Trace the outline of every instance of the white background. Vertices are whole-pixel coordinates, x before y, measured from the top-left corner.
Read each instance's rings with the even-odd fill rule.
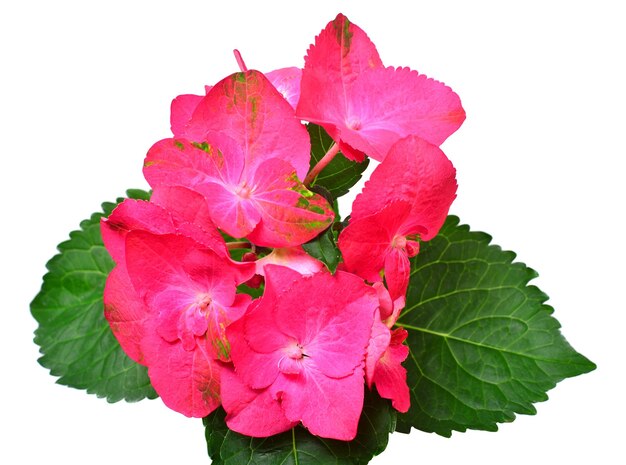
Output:
[[[477,230],[489,231],[498,245],[518,252],[518,258],[541,273],[535,283],[549,294],[564,333],[573,346],[598,364],[596,372],[560,383],[534,417],[522,416],[496,433],[470,432],[447,439],[415,431],[409,436],[393,434],[388,451],[371,462],[375,465],[414,463],[514,464],[531,463],[623,463],[624,375],[624,217],[625,97],[624,48],[626,37],[620,2],[385,1],[169,1],[5,1],[0,8],[0,45],[1,237],[2,258],[0,283],[2,308],[0,419],[3,428],[0,462],[8,464],[207,463],[201,420],[190,420],[166,409],[159,400],[109,405],[103,400],[57,384],[37,362],[38,350],[31,340],[36,327],[28,305],[39,290],[46,263],[58,244],[104,201],[114,199],[130,187],[148,187],[141,175],[142,159],[152,143],[169,135],[169,102],[180,93],[203,93],[203,87],[237,70],[231,50],[239,47],[249,67],[268,71],[282,66],[303,65],[303,55],[316,34],[340,11],[369,33],[386,65],[407,66],[447,83],[460,95],[468,115],[464,126],[442,146],[458,170],[459,192],[452,211]]]

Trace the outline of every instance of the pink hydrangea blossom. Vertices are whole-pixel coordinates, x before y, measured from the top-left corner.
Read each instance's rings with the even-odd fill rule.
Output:
[[[219,377],[221,366],[218,360],[229,360],[229,347],[225,335],[226,326],[243,313],[250,301],[249,295],[235,295],[236,285],[250,278],[254,273],[254,264],[234,262],[229,256],[224,240],[203,213],[204,199],[194,192],[181,188],[156,190],[152,199],[164,205],[174,204],[177,208],[169,210],[153,202],[126,200],[115,209],[108,219],[102,221],[102,234],[105,243],[117,264],[107,280],[104,295],[105,315],[116,337],[127,354],[136,361],[147,366],[152,385],[167,406],[188,416],[203,417],[219,405]],[[206,229],[196,224],[199,219]],[[180,201],[173,203],[172,196]]]
[[[362,192],[354,201],[349,225],[340,234],[338,244],[343,256],[345,268],[371,282],[381,281],[380,271],[384,270],[386,283],[393,300],[404,297],[410,273],[410,264],[408,259],[419,252],[419,240],[429,240],[435,236],[443,224],[456,192],[455,169],[442,151],[437,147],[415,136],[410,136],[395,143],[385,160],[375,169]]]
[[[236,376],[227,376],[222,381],[224,404],[227,414],[227,423],[231,429],[250,436],[266,436],[276,433],[276,429],[257,422],[260,406],[276,418],[276,422],[286,429],[299,421],[314,434],[324,437],[346,440],[355,438],[363,402],[364,388],[364,361],[375,313],[379,305],[376,291],[355,275],[339,271],[334,275],[324,271],[305,277],[288,268],[268,264],[265,268],[266,286],[264,296],[252,304],[245,315],[227,329]],[[247,392],[246,396],[230,397],[230,392]]]
[[[348,158],[359,161],[363,160],[364,154],[380,161],[384,159],[392,145],[400,139],[409,135],[416,135],[436,145],[440,145],[447,137],[459,128],[466,116],[458,97],[449,87],[407,68],[385,68],[374,45],[363,31],[340,13],[319,35],[309,50],[302,75],[301,94],[296,113],[300,118],[323,126],[332,138],[339,143],[342,151]]]
[[[265,74],[247,69],[236,51],[242,72],[224,78],[201,95],[180,95],[171,102],[171,126],[174,136],[152,145],[144,162],[144,175],[153,190],[150,201],[125,200],[101,223],[103,240],[116,265],[108,278],[104,293],[105,315],[123,350],[134,360],[146,366],[152,385],[167,406],[190,417],[203,417],[223,404],[228,427],[241,434],[264,438],[301,425],[317,436],[347,441],[355,438],[366,389],[375,389],[401,413],[410,409],[410,393],[403,364],[409,353],[406,330],[394,327],[404,306],[410,275],[410,258],[418,254],[421,242],[434,238],[443,224],[456,194],[455,168],[438,146],[460,126],[466,116],[457,95],[445,85],[405,68],[384,67],[375,46],[363,31],[340,14],[318,36],[306,55],[304,69],[285,68]],[[349,224],[339,233],[338,244],[343,260],[333,275],[301,246],[332,226],[342,230],[329,200],[309,189],[310,183],[339,150],[349,159],[363,161],[366,155],[381,162],[353,204]],[[336,143],[316,166],[310,167],[311,142],[302,120],[320,124]],[[262,296],[254,300],[242,291],[241,283],[263,290]],[[242,247],[246,249],[240,262],[231,259]]]
[[[331,207],[324,198],[309,191],[300,181],[308,172],[310,143],[306,130],[295,117],[293,109],[261,73],[250,71],[228,77],[212,88],[196,109],[184,135],[194,142],[184,139],[164,139],[151,148],[145,161],[144,174],[151,186],[184,186],[205,196],[212,221],[222,230],[234,237],[245,237],[256,244],[271,247],[282,247],[298,245],[311,239],[328,226],[334,217]]]
[[[126,261],[131,282],[148,309],[146,328],[141,344],[152,385],[167,406],[188,416],[203,417],[220,405],[219,386],[220,361],[230,361],[230,347],[224,331],[230,322],[240,317],[251,300],[250,296],[236,293],[238,271],[219,255],[188,237],[170,234],[156,235],[142,231],[130,231],[126,239]]]

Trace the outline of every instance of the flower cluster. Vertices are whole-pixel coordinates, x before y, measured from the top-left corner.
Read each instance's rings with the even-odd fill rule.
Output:
[[[172,101],[171,126],[174,137],[159,141],[148,151],[143,172],[153,191],[150,201],[124,200],[102,224],[103,240],[116,264],[107,281],[104,298],[106,318],[125,352],[135,361],[146,366],[153,386],[167,406],[190,417],[203,417],[222,405],[230,429],[254,437],[270,436],[301,424],[317,436],[346,440],[354,439],[366,389],[375,389],[399,411],[407,412],[410,401],[403,362],[408,355],[405,329],[393,328],[404,306],[410,271],[409,258],[419,253],[419,243],[433,238],[441,227],[456,193],[455,169],[438,146],[463,123],[465,115],[458,96],[446,86],[406,68],[384,67],[373,43],[361,29],[340,14],[320,34],[306,56],[304,69],[286,68],[267,73],[247,69],[238,55],[242,70],[207,88],[205,96],[181,95]],[[310,188],[316,177],[334,155],[360,163],[367,155],[380,163],[356,199],[347,226],[340,222],[333,201]],[[343,261],[333,274],[322,262],[307,254],[301,245],[314,239],[332,227]],[[311,167],[311,142],[303,121],[319,125],[336,141],[319,163]],[[259,288],[259,298],[242,292],[243,286]],[[232,252],[247,248],[244,256]]]

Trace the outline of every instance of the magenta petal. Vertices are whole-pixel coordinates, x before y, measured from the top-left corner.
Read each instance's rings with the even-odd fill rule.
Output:
[[[383,269],[386,257],[395,245],[394,240],[409,214],[411,206],[407,201],[396,201],[388,204],[381,210],[372,215],[351,217],[350,223],[341,233],[338,240],[338,245],[342,253],[346,269],[358,275],[371,282],[381,281],[379,273]]]
[[[377,311],[375,316],[370,339],[367,350],[365,362],[365,373],[367,385],[371,388],[372,383],[377,363],[386,351],[389,346],[391,338],[391,333],[389,329],[381,320],[380,313]]]
[[[385,280],[392,300],[405,297],[410,277],[410,263],[405,250],[394,248],[386,255],[384,268],[385,272]]]
[[[261,220],[261,214],[251,200],[242,198],[234,192],[222,184],[214,183],[207,183],[198,190],[208,199],[210,199],[209,206],[212,218],[216,226],[235,238],[242,238],[248,236],[254,229]]]
[[[151,198],[150,202],[157,204],[164,208],[170,213],[177,232],[182,235],[189,237],[211,249],[219,256],[229,261],[232,269],[236,269],[238,274],[236,279],[238,285],[250,279],[255,273],[255,265],[251,263],[236,262],[231,259],[223,237],[214,225],[210,217],[209,210],[206,200],[201,194],[180,186],[162,186],[154,189]]]
[[[362,30],[347,20],[343,15],[339,15],[316,39],[306,58],[301,87],[301,97],[297,109],[297,115],[302,119],[322,125],[335,141],[342,143],[342,151],[351,159],[359,161],[358,154],[363,152],[378,160],[383,160],[393,144],[400,139],[409,135],[417,135],[438,146],[460,126],[466,116],[457,95],[444,85],[408,69],[384,68],[374,46]]]
[[[382,282],[375,282],[372,287],[376,290],[378,296],[379,302],[379,306],[380,316],[382,320],[387,319],[393,312],[394,308],[394,304],[388,291],[385,287]]]
[[[266,77],[274,86],[278,91],[289,103],[295,110],[300,97],[300,86],[302,74],[302,69],[295,67],[288,67],[279,69],[266,73]]]
[[[223,305],[231,305],[235,297],[235,283],[233,270],[228,269],[231,264],[189,237],[173,235],[155,235],[141,231],[133,231],[127,235],[127,266],[134,286],[141,295],[145,296],[148,303],[158,298],[159,294],[170,289],[182,291],[180,295],[185,295],[192,299],[200,298],[205,295],[218,301]],[[167,298],[158,302],[162,305],[167,305]],[[186,301],[180,300],[180,305],[187,305]]]
[[[302,75],[301,96],[296,113],[302,119],[320,124],[340,121],[344,121],[346,117],[346,107],[345,96],[351,88],[355,80],[365,69],[382,67],[382,63],[375,47],[363,30],[351,22],[343,15],[339,14],[315,39],[315,44],[311,46],[305,59],[305,65]]]
[[[154,144],[149,150],[144,163],[143,173],[150,186],[154,188],[160,186],[182,186],[195,190],[207,182],[238,182],[243,166],[240,153],[224,155],[225,140],[219,149],[211,145],[199,147],[184,139],[164,139]],[[228,153],[237,150],[237,146],[230,141]]]
[[[190,119],[193,112],[199,103],[204,97],[204,96],[189,94],[184,94],[176,97],[171,104],[171,117],[170,115],[171,131],[175,137],[179,137],[184,134],[185,128]]]
[[[358,220],[351,220],[349,225],[339,234],[338,245],[343,257],[345,269],[360,276],[370,282],[381,281],[380,273],[384,265],[384,258],[390,249],[393,236],[378,219],[375,215]]]
[[[291,106],[261,72],[251,70],[244,73],[236,73],[222,80],[212,88],[196,109],[188,126],[185,137],[198,142],[208,141],[226,152],[223,146],[224,139],[233,140],[243,151],[243,160],[249,173],[253,173],[262,162],[271,158],[279,158],[294,167],[300,179],[304,178],[309,169],[310,151],[310,142],[307,131],[296,117],[294,110]]]
[[[315,289],[324,290],[324,300],[306,310],[306,340],[302,340],[305,353],[311,357],[320,371],[329,377],[338,378],[350,374],[364,360],[375,312],[378,307],[378,298],[375,291],[355,275],[338,270],[334,275],[319,273],[310,279],[310,288],[300,285],[298,295],[314,295]],[[288,307],[294,293],[283,296],[276,312],[280,323],[289,315]],[[292,308],[296,305],[297,299],[293,299]]]
[[[255,352],[250,346],[246,336],[261,335],[269,329],[266,322],[260,318],[254,319],[255,310],[258,306],[258,300],[251,304],[246,315],[228,326],[226,330],[227,337],[230,344],[230,355],[240,377],[249,387],[257,389],[265,388],[274,382],[279,372],[279,363],[284,354],[275,346],[271,335],[265,339],[270,345],[266,353]],[[248,315],[254,315],[251,321],[262,324],[255,332],[252,323],[250,329],[250,334],[246,334],[246,328],[248,320]],[[257,346],[262,345],[264,340],[253,341]],[[277,332],[278,338],[284,338],[281,334]]]
[[[406,338],[408,334],[406,330],[399,328],[392,333],[391,342],[388,349],[379,361],[374,374],[374,381],[377,390],[381,397],[391,399],[393,407],[397,410],[403,413],[407,412],[410,406],[410,394],[406,379],[406,369],[400,364],[408,357],[409,349],[403,342]]]
[[[362,192],[356,198],[353,204],[351,218],[356,220],[379,212],[393,201],[402,201],[410,203],[410,212],[397,231],[403,235],[419,234],[422,240],[429,240],[436,235],[444,222],[451,204],[456,195],[455,169],[444,153],[437,147],[417,137],[408,137],[395,144],[384,161],[375,169]],[[388,180],[393,179],[393,184]]]
[[[330,205],[322,196],[311,192],[300,182],[290,165],[281,160],[274,158],[266,161],[260,165],[250,182],[255,188],[250,194],[250,201],[262,219],[257,227],[248,237],[255,244],[272,247],[285,247],[299,245],[314,238],[332,222],[334,214]]]
[[[126,199],[116,207],[108,217],[101,220],[101,232],[104,244],[116,263],[122,263],[125,259],[125,244],[126,234],[132,230],[142,230],[160,234],[171,233],[175,232],[175,227],[170,213],[163,208],[151,202],[140,200]]]
[[[301,420],[302,424],[313,434],[322,437],[347,441],[352,440],[356,436],[358,423],[363,406],[364,390],[363,367],[359,366],[353,374],[339,379],[327,377],[314,367],[308,367],[306,371],[298,376],[280,375],[278,381],[271,387],[272,391],[282,396],[282,404],[286,417],[293,421]]]
[[[239,319],[246,311],[252,300],[251,296],[244,294],[237,294],[233,303],[230,307],[223,307],[216,303],[211,308],[209,313],[203,316],[207,326],[207,337],[209,342],[208,351],[212,354],[214,358],[226,362],[231,361],[230,350],[230,344],[227,338],[226,329],[231,323]]]
[[[220,387],[220,365],[216,362],[202,350],[198,349],[191,351],[184,350],[181,343],[169,343],[159,337],[153,329],[148,328],[142,345],[147,359],[149,368],[148,373],[152,385],[163,401],[168,407],[189,417],[201,418],[207,415],[220,405],[219,391]]]
[[[277,331],[287,336],[287,342],[296,341],[303,347],[304,354],[311,357],[322,372],[331,377],[341,377],[349,374],[363,361],[375,310],[378,306],[378,299],[375,291],[356,276],[339,270],[335,275],[323,271],[309,277],[302,277],[289,286],[282,286],[282,291],[277,297],[277,301],[272,304],[271,311],[259,308],[263,314],[270,314]],[[320,301],[309,303],[312,295],[324,295]],[[269,268],[269,277],[271,282],[273,268]],[[264,295],[263,304],[270,305]],[[269,342],[265,342],[267,347],[271,347]]]
[[[388,67],[368,70],[360,74],[354,82],[349,95],[349,107],[344,124],[338,127],[341,139],[353,147],[380,161],[384,160],[389,150],[395,142],[409,135],[417,136],[438,147],[450,135],[460,127],[465,118],[465,114],[458,96],[447,86],[409,69]]]
[[[249,297],[236,295],[236,279],[240,276],[238,268],[228,259],[221,257],[190,238],[176,235],[154,235],[140,231],[133,231],[127,235],[127,264],[133,285],[154,314],[155,329],[160,337],[171,343],[181,340],[183,350],[192,351],[196,350],[197,338],[206,334],[208,339],[205,349],[208,356],[225,361],[230,360],[229,345],[225,335],[225,329],[229,323],[243,314],[250,301]]]
[[[139,363],[145,364],[144,357],[141,347],[141,343],[144,333],[145,322],[148,317],[148,310],[133,287],[125,267],[118,264],[110,273],[106,282],[103,299],[104,307],[104,314],[114,334],[124,351],[130,358]]]
[[[159,186],[154,188],[150,198],[150,202],[160,206],[167,210],[172,216],[177,226],[183,223],[188,223],[195,224],[208,231],[215,231],[215,238],[222,236],[215,229],[212,223],[206,200],[202,195],[187,188],[180,186]]]
[[[290,421],[286,418],[279,401],[272,397],[269,389],[261,390],[254,390],[249,388],[240,380],[232,369],[224,368],[221,375],[221,389],[222,405],[227,413],[226,422],[230,429],[245,435],[255,437],[268,437],[288,430],[296,425],[298,421]]]
[[[309,276],[323,269],[325,265],[321,261],[314,258],[305,252],[301,245],[296,247],[276,248],[269,254],[255,262],[256,266],[256,273],[260,275],[265,276],[264,268],[268,265],[278,265],[286,267],[296,271],[304,276]]]

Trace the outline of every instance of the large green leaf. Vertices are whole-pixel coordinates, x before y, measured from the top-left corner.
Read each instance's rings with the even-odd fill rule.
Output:
[[[299,426],[287,432],[267,438],[251,438],[234,432],[228,429],[225,423],[225,413],[221,408],[204,419],[208,452],[214,465],[335,465],[364,465],[386,448],[389,434],[394,430],[396,414],[387,400],[382,399],[374,393],[367,393],[357,435],[353,441],[347,442],[320,438],[311,434],[305,429]]]
[[[408,371],[408,382],[411,392],[411,408],[407,414],[398,416],[398,431],[408,432],[412,427],[450,437],[452,430],[464,431],[468,428],[495,431],[498,423],[512,421],[516,414],[536,414],[533,403],[547,400],[546,392],[563,379],[591,371],[596,366],[573,349],[560,333],[558,321],[551,316],[553,309],[544,304],[548,297],[536,287],[527,283],[538,275],[522,263],[512,263],[516,255],[489,244],[491,239],[487,234],[471,231],[455,217],[449,217],[439,235],[429,242],[423,244],[420,252],[412,261],[412,269],[406,307],[397,324],[409,331],[408,344],[411,351],[405,365]]]
[[[369,163],[369,157],[363,163],[352,162],[339,153],[321,172],[316,178],[312,185],[325,187],[335,199],[346,194],[352,186],[358,182]],[[333,144],[333,140],[321,126],[310,123],[307,126],[311,141],[311,159],[310,164],[312,168],[326,153]]]
[[[80,230],[70,233],[70,239],[58,246],[60,253],[52,258],[47,264],[48,273],[44,276],[42,288],[31,304],[31,313],[40,325],[35,332],[35,342],[39,345],[42,356],[38,361],[54,375],[59,377],[58,383],[84,390],[113,402],[123,399],[131,401],[157,397],[149,381],[146,368],[128,358],[113,335],[104,317],[102,298],[105,281],[114,264],[103,245],[100,230],[100,219],[110,213],[117,203],[104,203],[102,213],[96,213],[80,224]],[[149,193],[137,190],[130,190],[126,192],[130,198],[148,199]]]

